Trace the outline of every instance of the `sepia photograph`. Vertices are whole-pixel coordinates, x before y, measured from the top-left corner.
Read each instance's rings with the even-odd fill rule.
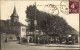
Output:
[[[0,3],[1,6],[0,10],[1,8],[0,24],[0,30],[1,38],[0,36],[1,44],[1,50],[79,50],[80,48],[80,37],[79,30],[80,32],[79,27],[79,0],[49,0],[51,1],[47,0],[1,0]]]

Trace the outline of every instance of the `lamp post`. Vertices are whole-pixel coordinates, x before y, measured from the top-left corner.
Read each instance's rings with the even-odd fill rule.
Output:
[[[36,42],[36,28],[37,24],[36,15],[36,1],[35,3],[35,18],[34,22],[35,28],[34,32],[35,40],[35,44]]]

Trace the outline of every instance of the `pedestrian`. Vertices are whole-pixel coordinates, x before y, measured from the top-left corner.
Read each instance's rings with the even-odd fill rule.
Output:
[[[20,37],[18,35],[17,38],[18,42],[20,39]]]
[[[8,42],[8,38],[6,36],[5,42]]]
[[[38,45],[39,43],[40,38],[38,36]]]
[[[66,44],[68,44],[68,37],[66,37]]]
[[[27,39],[28,44],[29,44],[30,38],[30,36],[28,36]]]

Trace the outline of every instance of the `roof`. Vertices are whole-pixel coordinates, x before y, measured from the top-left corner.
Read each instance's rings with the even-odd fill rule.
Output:
[[[11,17],[18,17],[18,15],[16,11],[16,8],[14,6],[13,15],[12,13]]]
[[[19,22],[16,22],[15,25],[18,26],[27,26]]]
[[[11,20],[0,20],[0,26],[6,26],[11,25]],[[19,22],[15,22],[14,24],[16,24],[13,26],[27,26]],[[9,24],[9,22],[10,22],[10,23]]]
[[[8,26],[8,24],[7,20],[0,20],[0,26]]]

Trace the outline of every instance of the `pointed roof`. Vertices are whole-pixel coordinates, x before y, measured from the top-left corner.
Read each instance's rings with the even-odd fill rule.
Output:
[[[18,17],[18,14],[17,14],[15,6],[14,5],[13,15],[12,13],[11,17]]]

